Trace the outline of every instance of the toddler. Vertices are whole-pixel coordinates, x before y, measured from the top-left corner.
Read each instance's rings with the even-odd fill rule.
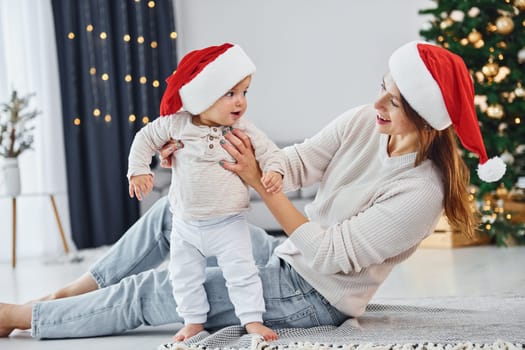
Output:
[[[278,338],[274,331],[263,325],[263,315],[265,308],[261,283],[253,257],[249,232],[244,213],[249,207],[249,193],[247,185],[234,173],[223,168],[219,163],[223,161],[235,161],[221,146],[227,142],[223,136],[234,128],[241,129],[248,134],[255,150],[255,154],[263,172],[261,182],[270,193],[281,191],[284,168],[284,157],[278,147],[274,144],[248,120],[242,118],[247,108],[246,95],[256,66],[238,45],[227,43],[190,52],[180,62],[175,72],[167,80],[168,85],[161,101],[160,117],[145,126],[137,133],[130,150],[128,175],[130,196],[140,200],[153,189],[153,174],[150,168],[151,157],[171,139],[180,141],[176,157],[172,163],[172,178],[169,194],[169,198],[173,219],[169,265],[174,297],[177,304],[177,311],[184,320],[184,327],[176,333],[173,339],[178,342],[188,339],[203,330],[209,308],[204,284],[205,278],[206,257],[215,256],[224,276],[229,295],[237,316],[248,333],[261,334],[267,341]]]

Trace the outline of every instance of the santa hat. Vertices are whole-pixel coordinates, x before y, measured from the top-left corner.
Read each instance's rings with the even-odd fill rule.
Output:
[[[255,72],[255,66],[240,46],[228,43],[217,46],[211,46],[203,49],[192,51],[185,55],[179,63],[176,71],[166,79],[168,85],[161,100],[160,115],[164,116],[176,113],[182,108],[194,115],[199,114],[207,109],[233,87],[245,78]]]
[[[389,68],[393,79],[403,96],[414,110],[424,118],[430,126],[438,130],[442,130],[452,125],[457,135],[464,147],[479,156],[478,173],[479,178],[486,182],[493,182],[498,180],[505,174],[506,164],[498,157],[488,158],[480,130],[474,103],[474,92],[473,81],[464,62],[461,57],[441,47],[429,43],[412,41],[395,50],[389,60]]]

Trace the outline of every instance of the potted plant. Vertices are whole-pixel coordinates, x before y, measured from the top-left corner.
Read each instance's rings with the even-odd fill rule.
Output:
[[[18,164],[18,156],[26,150],[31,148],[33,141],[33,134],[34,126],[30,121],[37,116],[40,112],[36,110],[25,111],[29,106],[30,101],[34,94],[30,94],[20,97],[15,89],[11,95],[11,101],[1,104],[0,115],[0,157],[4,158],[2,168],[2,172],[6,190],[6,195],[15,196],[20,193],[20,176]]]

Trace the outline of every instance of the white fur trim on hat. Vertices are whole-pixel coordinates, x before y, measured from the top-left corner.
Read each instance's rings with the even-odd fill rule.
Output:
[[[180,95],[184,109],[192,114],[197,115],[201,113],[207,109],[233,87],[245,78],[255,72],[255,65],[242,49],[238,46],[234,45],[211,62],[196,76],[189,82],[180,88]]]
[[[421,42],[413,41],[402,46],[393,52],[389,60],[389,69],[393,79],[399,89],[401,94],[415,111],[420,115],[434,128],[438,130],[442,130],[450,126],[452,122],[447,110],[440,87],[431,74],[425,65],[419,54],[417,47]],[[427,42],[423,44],[429,45]]]
[[[506,169],[506,165],[503,160],[499,157],[494,157],[489,159],[483,164],[478,164],[477,172],[480,179],[486,182],[495,182],[501,179],[505,173]]]

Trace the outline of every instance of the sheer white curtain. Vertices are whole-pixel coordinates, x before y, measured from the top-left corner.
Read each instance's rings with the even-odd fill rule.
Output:
[[[22,196],[17,199],[18,206],[17,210],[18,218],[17,257],[21,259],[31,257],[58,256],[64,253],[49,196],[23,196],[29,193],[54,193],[57,206],[70,248],[72,248],[67,197],[67,189],[58,67],[51,1],[17,0],[0,0],[0,102],[6,102],[10,99],[11,91],[16,88],[20,95],[36,93],[31,106],[43,112],[36,118],[33,149],[26,152],[19,157],[22,188]],[[11,260],[11,200],[3,197],[0,200],[0,264]],[[0,194],[4,193],[3,181],[0,177]]]

